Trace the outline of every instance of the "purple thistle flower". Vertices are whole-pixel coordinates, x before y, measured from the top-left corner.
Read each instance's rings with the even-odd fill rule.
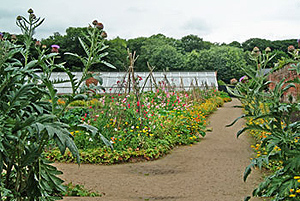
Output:
[[[51,45],[52,49],[51,52],[55,53],[59,53],[58,48],[59,50],[60,46],[53,44],[55,45]]]
[[[60,47],[60,46],[53,44],[55,45],[51,45],[52,49],[53,48],[59,49]]]
[[[249,78],[246,76],[247,75],[243,76],[239,79],[239,82],[243,82],[243,80]]]

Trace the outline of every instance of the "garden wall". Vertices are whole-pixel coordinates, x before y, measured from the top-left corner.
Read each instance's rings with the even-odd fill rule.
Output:
[[[294,79],[298,76],[297,75],[296,71],[292,71],[288,69],[291,69],[291,64],[290,64],[276,71],[269,75],[269,77],[268,79],[273,82],[269,84],[269,88],[272,90],[275,88],[276,84],[280,82],[283,79],[287,80],[286,81]],[[297,100],[300,96],[300,84],[294,84],[297,86],[291,88],[286,92],[285,92],[283,97],[282,97],[284,102],[289,101],[289,99],[290,95],[293,99],[293,102]],[[299,74],[298,77],[300,78]]]

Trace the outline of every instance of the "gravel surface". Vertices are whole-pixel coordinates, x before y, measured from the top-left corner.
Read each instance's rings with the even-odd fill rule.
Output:
[[[72,182],[76,184],[84,184],[86,188],[96,190],[105,195],[97,198],[86,198],[65,197],[64,200],[85,201],[103,200],[104,201],[141,201],[145,200],[184,201],[239,201],[243,200],[245,196],[250,195],[255,186],[261,181],[262,176],[259,170],[253,171],[246,182],[242,180],[244,169],[249,163],[253,153],[250,147],[251,142],[251,138],[245,134],[236,139],[236,132],[242,128],[244,122],[240,120],[233,126],[228,128],[224,127],[242,114],[241,109],[232,107],[239,104],[238,100],[234,100],[226,104],[211,115],[209,121],[213,131],[208,133],[199,143],[192,146],[185,146],[174,149],[172,153],[161,159],[155,161],[115,165],[108,166],[102,165],[93,165],[83,164],[79,167],[75,164],[54,164],[65,173],[61,176],[67,183]],[[264,200],[259,198],[252,198],[251,201]]]

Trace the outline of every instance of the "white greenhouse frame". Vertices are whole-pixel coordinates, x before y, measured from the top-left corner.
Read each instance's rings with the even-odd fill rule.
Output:
[[[196,87],[202,89],[206,87],[211,88],[218,88],[217,79],[217,73],[212,71],[208,71],[206,72],[153,72],[152,74],[155,79],[157,84],[162,82],[168,80],[169,84],[177,90],[188,90],[192,87]],[[99,74],[103,81],[103,87],[107,90],[112,92],[120,88],[117,83],[124,81],[125,76],[128,77],[128,74],[125,72],[100,72],[94,74]],[[55,88],[57,89],[59,94],[64,94],[71,93],[71,84],[68,82],[65,83],[55,84]],[[50,78],[52,80],[58,79],[63,80],[68,80],[67,74],[63,72],[53,72]],[[134,75],[142,78],[139,83],[140,87],[144,86],[144,83],[149,75],[149,72],[135,72]],[[150,76],[145,86],[143,91],[149,91],[155,87],[151,87]],[[79,81],[82,76],[82,72],[72,72]]]

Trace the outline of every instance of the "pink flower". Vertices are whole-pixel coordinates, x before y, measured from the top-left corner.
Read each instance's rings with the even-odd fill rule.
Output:
[[[243,83],[249,78],[246,76],[244,76],[240,78],[239,81],[239,82],[243,82]]]
[[[52,50],[51,51],[51,52],[56,53],[60,52],[57,50],[60,49],[60,46],[53,44],[55,45],[51,45]]]

